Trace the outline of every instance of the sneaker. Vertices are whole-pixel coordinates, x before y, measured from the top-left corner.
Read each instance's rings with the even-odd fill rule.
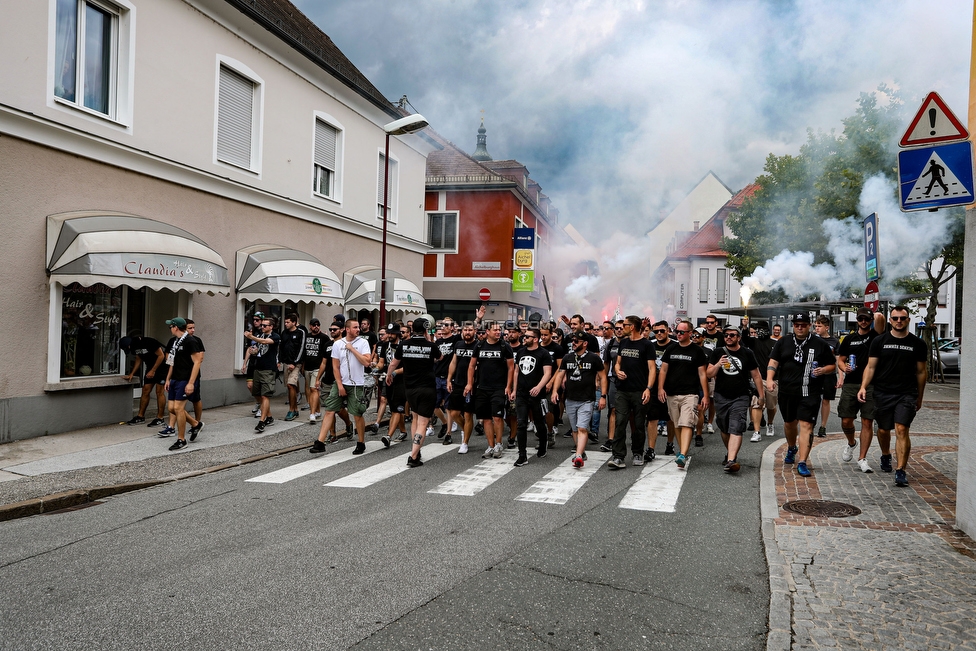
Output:
[[[364,442],[357,442],[356,446],[352,453],[354,455],[361,455],[366,451],[366,447]]]
[[[664,454],[666,456],[670,455],[671,456],[675,455],[674,445],[672,443],[668,443],[667,445],[666,443],[666,448]]]
[[[908,486],[908,482],[907,478],[906,471],[902,469],[896,469],[895,472],[895,485],[901,487]]]
[[[390,448],[391,444],[390,438],[389,437],[384,435],[385,436],[381,437],[381,441],[384,446],[384,448]]]
[[[126,422],[129,425],[133,425],[145,422],[145,418],[140,416],[136,416]]]
[[[479,422],[475,426],[474,430],[475,430],[476,435],[480,436],[484,436],[485,435],[484,431],[483,424]]]
[[[588,440],[589,442],[594,444],[599,443],[599,438],[597,434],[593,433],[589,433],[588,436]]]
[[[859,459],[857,464],[862,473],[873,473],[873,471],[866,459]]]
[[[284,421],[291,421],[295,420],[298,416],[300,412],[294,411],[288,411],[286,414]]]
[[[408,424],[410,424],[412,421],[412,413],[411,415],[407,415],[404,419],[404,422]]]
[[[796,469],[798,474],[803,477],[808,477],[812,476],[812,472],[808,468],[806,462],[798,462],[796,465]]]
[[[656,457],[656,452],[654,448],[648,448],[644,454],[644,461],[648,463],[652,462]]]
[[[374,423],[373,424],[367,425],[365,428],[365,432],[372,434],[377,434],[379,428],[378,424]]]
[[[158,431],[158,436],[163,437],[163,438],[172,436],[176,433],[176,429],[172,427],[166,426],[164,428]]]
[[[632,462],[634,466],[643,466],[645,462],[644,457],[642,453],[634,453]]]
[[[678,453],[676,456],[675,462],[678,467],[683,469],[686,464],[686,457],[684,454]]]
[[[880,460],[880,467],[882,471],[888,473],[892,472],[892,455],[881,455]]]
[[[452,444],[452,437],[449,433],[443,438],[443,443],[444,445],[448,445]]]
[[[728,473],[737,473],[740,469],[740,464],[735,460],[729,460],[723,465],[723,470]]]
[[[197,426],[189,428],[190,441],[195,441],[200,431],[204,428],[205,424],[203,421],[198,421]]]
[[[750,440],[752,442],[759,442],[762,440],[762,436],[760,432],[756,431],[752,436]]]
[[[422,459],[418,458],[414,459],[413,457],[408,457],[406,464],[409,468],[413,468],[420,467],[424,465]]]
[[[583,456],[577,455],[572,458],[572,464],[577,470],[583,467],[584,463]]]
[[[854,451],[857,447],[856,442],[854,445],[850,445],[846,446],[842,454],[842,458],[844,462],[849,462],[853,459],[853,455]]]
[[[467,454],[469,450],[468,445],[463,443],[459,445],[458,454]]]
[[[704,446],[704,442],[703,437],[700,435],[695,437],[695,444],[694,442],[695,447],[702,447]]]
[[[495,458],[501,458],[503,454],[503,448],[501,443],[499,441],[494,447],[494,454]]]
[[[452,423],[451,432],[452,434],[457,432],[459,428],[458,429],[458,424],[455,422]]]
[[[515,439],[510,438],[507,442],[507,449],[513,449],[517,447],[517,440]]]
[[[520,467],[524,466],[528,464],[528,458],[524,455],[520,454],[514,464],[515,467]]]
[[[705,429],[705,431],[709,434],[714,434],[714,428],[712,423],[707,423]]]
[[[256,418],[260,419],[261,417],[261,411],[259,407],[257,410],[258,411],[252,411],[253,417]]]
[[[274,423],[274,419],[270,414],[266,420],[265,418],[265,423],[266,425],[270,425]]]
[[[585,451],[584,451],[581,456],[584,461],[588,460],[587,459],[587,456]]]
[[[666,424],[663,422],[659,422],[657,426],[657,431],[659,436],[664,435],[666,431]]]
[[[402,442],[406,440],[407,438],[407,434],[405,431],[401,431],[394,437],[394,441],[398,442]]]
[[[608,463],[608,467],[612,470],[617,470],[625,468],[626,464],[624,460],[620,458],[614,457]]]
[[[321,441],[315,440],[309,450],[310,453],[315,454],[325,452],[326,448],[325,444]]]
[[[600,450],[604,452],[612,452],[612,447],[613,443],[611,438],[606,441],[600,446]]]
[[[488,459],[493,458],[494,454],[494,447],[488,447],[481,457],[484,459]]]
[[[181,449],[187,446],[187,441],[184,439],[177,439],[169,448],[170,451],[176,451]],[[904,471],[898,471],[901,472],[904,476]]]
[[[161,418],[154,418],[153,420],[147,423],[147,427],[157,427],[165,424],[165,421]]]
[[[570,428],[563,434],[563,438],[573,438],[573,432]]]
[[[766,430],[766,436],[769,437],[774,437],[775,435],[774,425],[771,423],[767,425]]]
[[[541,443],[537,450],[537,458],[545,458],[547,454],[547,446]]]
[[[260,405],[256,405],[252,408],[251,413],[256,415],[260,413],[261,409]]]
[[[434,435],[434,429],[432,426],[428,425],[425,432],[425,437],[429,437]]]
[[[444,438],[447,433],[447,425],[445,422],[441,427],[437,435],[437,438]]]
[[[816,437],[821,438],[825,438],[827,435],[826,427],[824,426],[819,427]]]
[[[317,421],[319,414],[315,412],[311,412],[309,415],[309,422],[313,423]]]
[[[255,426],[255,431],[259,432],[263,432],[265,430],[266,426],[266,421],[262,420],[259,420],[259,423]]]
[[[527,432],[535,433],[536,432],[536,428],[534,422],[530,420],[527,425]]]
[[[789,447],[784,457],[783,464],[793,464],[795,461],[795,457],[798,451],[798,447]]]
[[[547,447],[551,449],[552,448],[554,448],[555,444],[555,440],[554,433],[550,432],[550,433],[547,439]]]

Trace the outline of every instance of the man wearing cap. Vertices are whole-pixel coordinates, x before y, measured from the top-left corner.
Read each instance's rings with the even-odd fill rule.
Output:
[[[157,416],[146,426],[153,427],[166,424],[163,419],[166,403],[166,395],[164,391],[164,385],[168,372],[165,363],[165,355],[162,343],[150,337],[145,337],[138,331],[132,331],[131,336],[123,337],[120,341],[120,347],[123,352],[136,355],[133,367],[124,380],[131,382],[138,370],[140,365],[144,363],[147,369],[143,383],[139,409],[137,415],[128,421],[129,426],[145,422],[145,415],[154,387],[157,399]]]
[[[305,338],[305,345],[302,366],[305,378],[306,396],[310,411],[309,422],[315,422],[319,418],[320,398],[318,376],[323,356],[323,352],[327,344],[328,338],[321,330],[321,322],[317,317],[309,320],[309,332]]]
[[[871,342],[885,330],[885,319],[882,313],[874,313],[866,307],[860,307],[856,313],[857,330],[847,335],[837,348],[838,367],[845,374],[837,410],[847,442],[847,446],[842,454],[843,461],[851,461],[858,442],[855,436],[854,419],[860,414],[861,419],[860,438],[860,447],[857,464],[860,470],[865,473],[874,472],[865,458],[873,437],[873,426],[875,414],[874,387],[869,385],[866,390],[864,403],[860,402],[857,396],[868,361]]]
[[[793,331],[792,335],[782,337],[773,348],[767,368],[766,391],[771,390],[777,371],[779,375],[779,407],[782,414],[788,447],[783,464],[796,464],[797,473],[805,478],[812,475],[807,463],[812,443],[813,430],[820,410],[824,378],[835,371],[835,359],[828,343],[810,333],[811,320],[808,313],[796,313],[792,319]]]
[[[406,396],[414,415],[412,423],[413,437],[413,446],[407,461],[407,466],[413,468],[422,466],[421,450],[426,434],[429,422],[435,412],[437,395],[434,371],[435,362],[442,356],[439,347],[427,338],[427,331],[430,325],[425,318],[418,318],[412,324],[412,336],[397,347],[388,371],[386,381],[389,386],[393,381],[393,375],[402,364],[404,375],[403,381],[406,387]]]
[[[736,458],[742,443],[742,436],[748,427],[749,413],[752,395],[752,390],[749,381],[751,376],[757,388],[759,404],[763,404],[765,397],[757,362],[754,353],[740,345],[740,334],[738,329],[730,325],[726,325],[723,331],[724,345],[716,347],[710,354],[707,376],[715,381],[715,391],[712,395],[716,413],[716,422],[727,450],[724,472],[731,473],[739,472],[740,466]]]
[[[891,330],[875,338],[870,345],[867,365],[864,370],[858,396],[859,401],[866,402],[868,389],[873,383],[879,446],[881,450],[881,469],[885,472],[891,472],[890,436],[893,429],[896,435],[896,451],[895,484],[900,487],[908,486],[906,470],[911,449],[910,427],[917,412],[922,406],[927,375],[927,346],[920,338],[909,331],[909,313],[905,306],[899,305],[892,308],[889,317]]]
[[[168,398],[170,412],[176,415],[178,440],[168,449],[174,452],[186,446],[185,432],[187,422],[192,423],[191,440],[195,438],[202,423],[187,415],[185,407],[188,399],[195,391],[203,358],[203,352],[197,339],[186,332],[187,323],[185,319],[178,317],[166,321],[166,325],[170,326],[174,339],[170,346],[167,360],[169,368],[165,386]]]
[[[365,371],[371,364],[371,350],[367,340],[359,336],[359,322],[353,318],[345,322],[345,336],[334,343],[332,351],[332,360],[336,381],[324,404],[325,412],[318,437],[309,451],[313,453],[324,453],[326,438],[333,427],[336,413],[345,407],[354,420],[358,441],[352,454],[357,455],[365,453],[365,424],[363,416],[369,404],[365,388]],[[389,441],[384,439],[384,444],[389,448]]]
[[[575,453],[572,459],[573,466],[578,469],[582,468],[586,459],[585,447],[588,441],[588,429],[595,401],[593,388],[599,385],[601,389],[600,406],[606,405],[607,378],[605,368],[599,354],[588,351],[589,338],[582,332],[574,332],[567,336],[573,351],[564,355],[562,365],[556,375],[552,396],[554,401],[558,401],[560,395],[565,395],[565,411],[575,439]],[[546,448],[541,439],[538,456],[543,458],[546,454]]]
[[[256,432],[263,432],[268,425],[272,424],[274,420],[270,413],[270,398],[274,395],[280,337],[274,330],[274,322],[272,318],[266,317],[261,320],[261,334],[255,335],[245,330],[244,337],[255,344],[256,350],[252,357],[255,368],[252,386],[252,395],[261,399],[261,412],[259,422],[255,428]]]
[[[261,418],[261,403],[260,396],[253,396],[253,382],[256,358],[251,358],[257,354],[257,345],[252,341],[246,343],[246,348],[242,367],[242,371],[245,376],[248,392],[255,398],[255,405],[251,413],[257,418]],[[252,324],[249,329],[252,335],[260,335],[262,330],[261,326],[261,322],[265,317],[264,312],[256,311],[253,316],[252,320]]]

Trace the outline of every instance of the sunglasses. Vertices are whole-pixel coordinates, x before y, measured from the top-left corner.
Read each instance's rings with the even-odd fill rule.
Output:
[[[910,317],[906,316],[893,316],[889,317],[891,321],[901,322],[902,321],[908,321]]]
[[[715,321],[710,321],[712,322],[707,321],[706,320],[705,325],[717,325],[717,322]]]
[[[675,330],[676,334],[681,335],[686,334],[690,334],[691,331],[687,330]]]
[[[867,316],[859,316],[861,317],[857,317],[856,321],[859,322],[869,322],[873,319],[872,318]]]
[[[734,338],[739,336],[738,333],[724,333],[724,338]]]
[[[653,330],[654,335],[655,334],[662,334],[667,332],[667,330],[665,329],[657,329]]]

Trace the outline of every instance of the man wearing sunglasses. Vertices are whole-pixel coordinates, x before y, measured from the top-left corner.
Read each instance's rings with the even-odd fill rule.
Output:
[[[614,371],[617,386],[615,427],[612,457],[607,466],[612,470],[625,468],[626,451],[626,429],[633,416],[633,428],[631,434],[631,451],[633,455],[633,466],[643,466],[646,441],[647,407],[652,400],[657,372],[654,352],[650,342],[641,336],[642,319],[634,314],[624,318],[624,340],[620,343]]]
[[[707,376],[715,379],[715,391],[713,397],[716,413],[716,422],[727,450],[726,461],[723,469],[728,473],[737,473],[741,466],[736,459],[742,443],[742,436],[748,426],[752,391],[749,381],[750,375],[757,387],[759,404],[763,404],[765,399],[761,378],[756,359],[752,351],[740,346],[740,334],[738,329],[728,324],[723,331],[724,346],[718,346],[710,355]]]
[[[664,455],[675,455],[673,442],[675,434],[674,425],[669,416],[666,403],[659,400],[656,389],[652,391],[652,397],[647,406],[648,440],[648,449],[645,454],[645,461],[653,461],[655,454],[656,438],[663,433],[664,429],[660,424],[665,424],[667,431],[667,442]],[[676,342],[670,338],[670,331],[666,319],[654,323],[651,327],[653,338],[651,345],[655,355],[655,364],[659,373],[662,363],[663,357],[667,349]]]
[[[837,410],[848,445],[842,454],[843,461],[851,461],[858,442],[855,438],[854,419],[860,414],[861,419],[860,440],[860,447],[857,465],[862,472],[871,474],[872,470],[866,458],[873,435],[873,425],[875,414],[874,387],[868,386],[863,403],[858,400],[857,394],[861,385],[864,370],[867,365],[870,345],[877,336],[885,332],[885,319],[882,313],[873,314],[871,310],[862,306],[857,313],[857,330],[846,336],[837,349],[838,366],[845,375]]]
[[[616,399],[616,379],[613,373],[619,351],[620,343],[624,340],[623,325],[623,320],[619,320],[611,329],[613,336],[605,347],[602,359],[607,372],[608,380],[608,398],[606,403],[608,411],[608,437],[600,449],[604,452],[612,452],[616,415],[615,409]]]
[[[896,436],[896,450],[895,485],[902,487],[908,485],[906,469],[911,448],[910,427],[917,412],[922,405],[927,374],[927,347],[919,337],[909,332],[909,315],[906,307],[900,305],[893,308],[889,316],[891,330],[877,337],[870,345],[868,362],[863,374],[858,396],[858,401],[867,402],[867,388],[873,384],[879,446],[881,450],[881,469],[891,473],[890,436],[894,428]]]
[[[690,321],[680,321],[676,327],[677,344],[669,347],[662,358],[662,362],[657,384],[659,400],[666,401],[670,418],[676,426],[680,451],[676,456],[675,462],[678,467],[683,469],[687,462],[687,456],[691,443],[692,433],[699,420],[699,416],[708,406],[710,398],[706,368],[708,361],[707,355],[700,346],[692,344],[691,339],[693,328]]]
[[[772,349],[767,370],[766,391],[773,389],[775,373],[779,372],[779,405],[783,418],[788,447],[783,464],[796,464],[797,473],[804,478],[812,475],[807,463],[812,443],[813,430],[820,410],[824,378],[835,371],[835,358],[828,344],[821,339],[811,334],[811,321],[808,313],[797,313],[792,317],[793,334],[781,338]]]
[[[263,432],[268,425],[272,424],[274,420],[270,413],[270,398],[275,394],[275,378],[277,367],[277,356],[280,338],[274,327],[275,323],[272,319],[264,318],[261,322],[261,334],[253,335],[245,330],[244,337],[252,342],[256,348],[256,352],[253,356],[255,367],[254,378],[252,386],[252,396],[261,398],[261,417],[254,431]]]
[[[723,344],[723,332],[717,327],[719,326],[717,315],[710,314],[705,317],[703,338],[699,345],[705,349],[706,355],[709,355],[715,350]],[[710,434],[714,433],[714,429],[713,425],[716,413],[716,408],[714,402],[710,402],[707,412],[707,421],[705,425],[705,431]],[[713,395],[715,390],[715,378],[709,380],[709,387],[710,395]],[[696,440],[696,446],[700,442]]]

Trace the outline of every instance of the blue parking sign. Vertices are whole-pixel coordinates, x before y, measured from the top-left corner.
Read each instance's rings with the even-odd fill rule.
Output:
[[[928,210],[943,207],[973,204],[975,199],[972,144],[969,140],[955,143],[899,151],[898,157],[899,194],[902,211]]]

